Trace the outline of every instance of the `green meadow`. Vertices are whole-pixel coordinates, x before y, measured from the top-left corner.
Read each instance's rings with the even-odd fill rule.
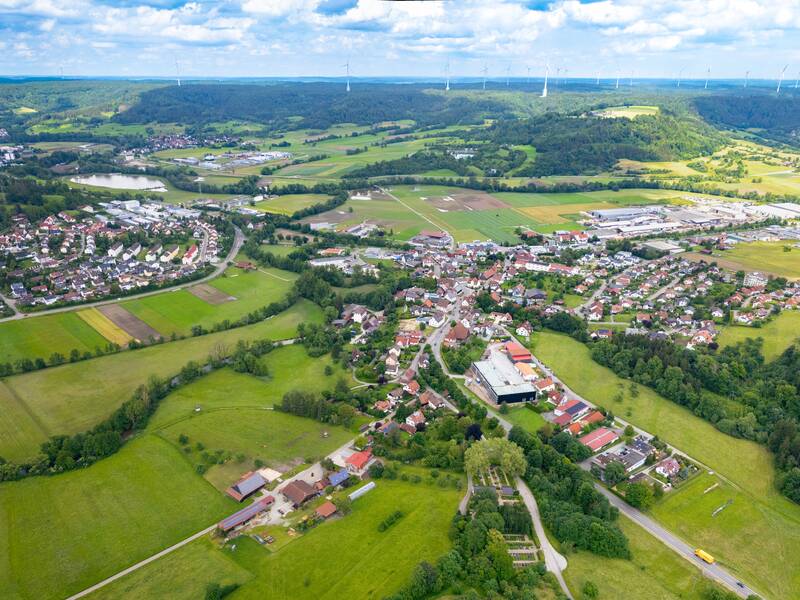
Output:
[[[407,582],[414,567],[422,560],[434,561],[451,547],[447,532],[463,491],[382,479],[375,489],[353,502],[351,513],[345,517],[331,520],[302,535],[295,537],[274,552],[245,537],[237,539],[235,550],[229,545],[221,549],[207,540],[199,540],[97,592],[90,599],[173,598],[191,600],[210,582],[237,582],[242,586],[230,596],[231,600],[308,598],[365,600],[382,598],[396,591]],[[402,511],[404,516],[388,530],[379,533],[377,525],[396,509]]]
[[[260,378],[223,369],[203,377],[165,398],[145,431],[122,448],[120,452],[85,469],[49,477],[38,477],[0,484],[0,520],[4,534],[0,539],[0,586],[9,598],[60,598],[87,587],[207,527],[241,507],[221,493],[259,458],[276,467],[303,463],[307,457],[322,457],[357,435],[358,419],[351,430],[268,409],[288,386],[312,391],[334,386],[341,371],[325,377],[324,368],[331,364],[330,357],[308,358],[304,348],[288,346],[271,352],[272,377]],[[203,461],[197,442],[209,452],[231,453],[227,463],[213,466],[201,477],[195,468]],[[208,559],[208,575],[218,568],[225,572],[225,562],[214,556]],[[293,363],[305,377],[292,378]],[[189,436],[189,444],[183,446],[178,439],[181,434]],[[197,414],[193,409],[198,405],[203,409]],[[447,518],[440,523],[446,530]]]
[[[236,299],[218,304],[212,304],[194,295],[186,288],[176,291],[146,297],[120,303],[123,307],[166,337],[172,334],[185,335],[190,334],[192,326],[199,325],[208,328],[224,320],[236,320],[256,309],[281,300],[285,297],[297,275],[293,273],[276,269],[262,269],[246,272],[236,268],[228,268],[224,275],[207,284]]]
[[[656,435],[705,464],[739,492],[737,506],[751,519],[746,530],[755,535],[741,538],[738,546],[725,540],[729,530],[717,521],[705,522],[705,530],[689,525],[681,529],[684,539],[693,546],[707,540],[705,547],[713,556],[722,551],[727,567],[770,597],[790,597],[799,591],[797,575],[800,570],[800,553],[787,550],[800,547],[800,508],[778,493],[774,484],[775,472],[770,454],[764,446],[724,434],[683,407],[667,400],[648,388],[639,385],[638,398],[632,398],[628,391],[629,383],[592,360],[587,347],[567,336],[540,331],[534,338],[533,349],[535,354],[578,394],[613,411],[617,415]],[[691,510],[703,511],[702,496],[695,495],[679,510],[674,511],[673,519],[678,520]],[[752,562],[760,553],[751,551],[753,547],[776,553],[786,560]],[[624,395],[621,403],[613,399],[621,390]]]
[[[236,503],[221,494],[195,473],[193,467],[175,447],[154,436],[147,436],[131,442],[114,455],[88,468],[52,477],[37,477],[21,481],[0,484],[0,518],[3,534],[0,538],[0,585],[5,599],[58,599],[79,591],[203,529],[236,509]]]
[[[621,515],[617,523],[628,539],[632,555],[631,560],[605,558],[585,551],[580,551],[567,555],[568,566],[564,573],[565,580],[572,591],[577,594],[588,580],[598,587],[600,599],[629,600],[639,600],[645,597],[649,600],[706,600],[705,591],[712,586],[699,570],[632,521]]]
[[[13,363],[18,360],[27,358],[32,359],[40,358],[47,360],[53,353],[58,352],[67,358],[73,348],[83,352],[94,352],[96,348],[105,348],[108,342],[104,337],[73,312],[64,312],[51,315],[35,316],[0,323],[0,361]]]
[[[291,215],[297,211],[319,204],[326,202],[331,197],[321,194],[289,194],[267,199],[256,203],[253,208],[263,212],[287,215]]]
[[[34,457],[40,444],[52,435],[77,433],[96,425],[127,399],[150,375],[165,376],[175,373],[190,360],[204,360],[212,350],[220,347],[230,349],[239,340],[269,339],[278,340],[293,337],[299,323],[322,322],[322,312],[318,305],[302,300],[283,313],[256,324],[198,337],[156,345],[6,378],[0,384],[0,455],[7,459],[22,460]]]
[[[763,344],[762,352],[767,361],[773,360],[781,354],[800,337],[800,311],[784,311],[764,325],[758,328],[746,326],[732,325],[723,328],[717,340],[721,347],[733,345],[748,338],[763,338]]]

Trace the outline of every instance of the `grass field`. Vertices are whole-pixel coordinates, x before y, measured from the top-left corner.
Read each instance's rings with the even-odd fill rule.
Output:
[[[229,599],[236,600],[255,598],[271,600],[285,600],[305,598],[363,600],[379,600],[394,592],[407,581],[414,567],[422,560],[433,561],[449,549],[448,527],[463,492],[398,481],[379,480],[376,488],[354,502],[351,515],[324,523],[273,552],[249,538],[239,538],[233,551],[228,547],[220,549],[205,539],[197,541],[113,584],[104,590],[89,597],[93,600],[112,598],[121,600],[169,598],[195,600],[208,582],[238,582],[244,584]],[[378,524],[396,509],[405,515],[386,532],[378,532]]]
[[[78,311],[77,315],[106,339],[111,342],[120,346],[124,346],[134,338],[115,324],[109,319],[95,308],[91,308],[84,310]]]
[[[511,408],[507,414],[500,416],[514,425],[519,426],[532,433],[534,433],[539,429],[546,424],[545,420],[539,413],[524,407]]]
[[[237,299],[219,304],[212,304],[199,298],[186,289],[146,297],[121,303],[121,306],[168,338],[173,332],[179,335],[189,334],[193,325],[201,325],[207,328],[226,319],[233,321],[258,308],[283,299],[297,275],[293,273],[276,269],[266,269],[247,272],[234,268],[229,268],[222,277],[213,280],[208,285]]]
[[[732,345],[749,338],[761,337],[764,341],[762,351],[767,361],[774,360],[795,341],[800,337],[800,311],[785,311],[760,328],[734,325],[724,327],[717,340],[721,347]]]
[[[0,455],[8,459],[20,460],[34,456],[39,444],[52,435],[74,433],[88,429],[106,417],[129,397],[137,386],[145,382],[150,375],[166,376],[176,372],[189,360],[202,360],[219,344],[230,347],[238,341],[263,338],[284,339],[294,336],[298,323],[322,322],[321,308],[307,301],[300,301],[288,310],[263,322],[214,334],[157,345],[134,351],[126,352],[10,377],[0,384]]]
[[[623,516],[619,516],[618,524],[629,540],[632,556],[631,560],[605,558],[585,551],[579,551],[568,556],[568,568],[563,572],[569,588],[577,594],[587,580],[598,585],[600,599],[627,600],[639,600],[643,598],[650,600],[705,600],[706,596],[702,592],[708,585],[701,572],[641,528]]]
[[[220,370],[172,394],[153,418],[148,429],[154,431],[177,446],[180,435],[188,435],[191,446],[199,441],[210,450],[223,450],[234,455],[243,454],[243,460],[212,466],[204,476],[222,491],[236,480],[241,473],[253,468],[255,459],[260,459],[272,467],[283,472],[303,462],[311,462],[326,455],[357,434],[357,427],[365,421],[359,418],[350,430],[333,426],[271,410],[287,391],[298,389],[313,392],[331,389],[342,376],[351,384],[349,373],[336,366],[332,375],[324,375],[324,369],[333,363],[329,356],[314,358],[308,356],[304,347],[297,345],[276,349],[263,359],[270,372],[269,378],[257,378],[227,369]]]
[[[598,111],[599,116],[606,118],[628,118],[632,119],[638,116],[646,115],[650,116],[657,115],[660,111],[659,106],[633,105],[628,106],[611,107]]]
[[[188,545],[88,596],[89,600],[154,600],[167,597],[177,600],[197,600],[204,597],[206,587],[209,583],[230,584],[243,584],[254,577],[253,573],[238,565],[230,556],[229,552],[221,551],[211,540],[203,538]]]
[[[105,348],[108,341],[90,325],[73,312],[67,312],[37,317],[32,317],[0,323],[0,362],[13,362],[25,358],[42,358],[46,361],[55,351],[67,357],[72,349],[77,349],[81,352],[94,352],[95,348]]]
[[[667,495],[650,511],[657,519],[680,537],[690,540],[699,547],[709,550],[723,566],[733,565],[755,588],[771,597],[782,598],[797,597],[800,590],[800,554],[796,551],[800,544],[800,519],[788,519],[753,502],[744,491],[717,476],[705,473]],[[732,503],[713,517],[712,512],[728,503]],[[776,564],[774,568],[765,565],[765,557]],[[781,578],[775,578],[776,573],[782,573]]]
[[[3,531],[0,541],[0,586],[4,598],[35,598],[43,600],[61,598],[78,591],[206,527],[234,510],[236,505],[195,474],[192,467],[176,448],[154,436],[146,436],[127,445],[119,453],[88,468],[53,477],[39,477],[17,482],[0,484],[0,521]]]
[[[793,242],[764,242],[742,243],[735,245],[732,249],[714,254],[746,271],[757,271],[793,279],[800,279],[800,248],[793,247]],[[790,247],[791,251],[785,252],[783,247]]]
[[[255,204],[253,208],[263,212],[290,215],[299,210],[307,208],[316,204],[320,204],[325,202],[331,197],[321,194],[295,194],[291,195],[285,195],[264,200]]]
[[[534,336],[534,353],[575,391],[675,446],[705,464],[741,491],[740,502],[753,518],[750,530],[759,530],[764,537],[770,536],[773,540],[750,539],[749,544],[731,548],[726,556],[728,566],[770,597],[795,597],[800,590],[794,573],[779,561],[761,561],[755,573],[752,568],[752,545],[758,543],[773,548],[796,548],[800,542],[800,508],[778,493],[774,485],[775,473],[771,457],[764,446],[725,435],[686,409],[663,398],[648,388],[639,385],[639,395],[634,400],[627,391],[629,385],[608,369],[592,361],[587,348],[572,338],[543,331]],[[696,544],[700,541],[689,531],[685,538],[688,543]],[[625,391],[623,402],[619,403],[611,399],[621,390]],[[719,550],[716,543],[708,543],[706,549],[713,554]],[[714,532],[721,542],[725,533],[722,527]],[[793,571],[800,569],[800,554],[795,553],[798,562]]]

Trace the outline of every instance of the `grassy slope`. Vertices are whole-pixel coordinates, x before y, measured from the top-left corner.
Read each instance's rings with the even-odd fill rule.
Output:
[[[133,391],[151,375],[165,376],[176,372],[189,360],[203,360],[217,344],[233,345],[237,341],[263,338],[284,339],[293,336],[299,322],[318,322],[322,320],[321,310],[310,302],[300,301],[287,311],[258,324],[194,338],[164,344],[7,378],[4,382],[7,387],[6,393],[0,392],[0,434],[0,455],[10,459],[22,459],[33,456],[38,451],[38,444],[51,435],[83,431],[98,423],[129,397]],[[26,418],[18,418],[23,409],[30,414]]]
[[[610,559],[581,551],[568,556],[568,567],[564,573],[568,586],[575,592],[580,591],[587,580],[593,582],[599,587],[599,598],[619,600],[638,600],[645,597],[649,600],[703,600],[702,590],[705,579],[700,572],[637,525],[624,517],[620,517],[618,523],[629,540],[633,560]]]
[[[264,459],[301,460],[306,456],[327,454],[356,433],[295,416],[252,408],[261,398],[274,399],[274,389],[291,377],[290,365],[300,363],[304,375],[316,374],[316,378],[293,379],[295,385],[307,390],[333,386],[335,379],[321,375],[330,358],[311,358],[301,353],[304,348],[287,347],[275,350],[275,374],[281,381],[265,381],[229,370],[220,370],[195,382],[165,399],[145,433],[128,444],[117,454],[86,469],[52,477],[40,477],[0,485],[0,589],[10,589],[12,598],[41,598],[60,597],[79,590],[202,529],[238,508],[195,473],[196,455],[183,452],[176,441],[180,431],[188,431],[192,442],[203,441],[209,450],[255,451]],[[252,465],[230,464],[228,480],[216,482],[222,489]],[[188,418],[186,412],[192,399],[202,401],[204,412]],[[226,562],[212,555],[203,574],[216,569]],[[228,571],[240,581],[242,570],[228,565]],[[329,435],[323,438],[319,431],[324,428]],[[196,590],[191,583],[184,591]],[[161,430],[164,423],[174,424]]]
[[[37,478],[0,485],[0,521],[5,534],[0,536],[0,586],[6,598],[58,598],[78,591],[206,527],[232,511],[236,506],[196,475],[181,454],[167,443],[152,436],[131,442],[116,455],[86,469],[48,478]]]
[[[725,327],[719,336],[718,341],[721,346],[733,345],[748,338],[763,337],[764,343],[762,351],[767,361],[774,360],[795,341],[800,337],[800,311],[785,311],[765,325],[759,328],[733,325]]]
[[[549,366],[576,392],[601,405],[670,443],[706,464],[741,490],[741,510],[753,519],[748,528],[731,532],[713,522],[696,522],[697,527],[681,532],[689,543],[706,542],[705,547],[713,554],[718,555],[745,579],[759,589],[775,597],[789,597],[798,593],[800,585],[795,574],[800,572],[800,554],[789,549],[800,547],[800,508],[779,494],[774,487],[775,472],[769,452],[762,446],[725,435],[684,408],[661,397],[654,392],[639,385],[639,397],[633,400],[627,392],[621,404],[611,400],[619,390],[618,384],[621,380],[611,371],[593,362],[586,347],[566,336],[543,332],[535,336],[535,354]],[[757,543],[786,558],[786,561],[762,560],[756,567],[752,562],[752,546]]]
[[[47,360],[52,353],[58,352],[67,357],[72,349],[93,352],[96,347],[104,349],[108,341],[74,312],[67,312],[4,322],[0,326],[0,362],[13,362],[22,358],[42,358]]]
[[[182,548],[88,596],[89,600],[133,600],[170,598],[174,600],[196,600],[203,598],[207,584],[214,583],[225,585],[236,583],[241,584],[253,578],[253,574],[241,567],[230,557],[230,553],[221,551],[208,539],[200,539]]]

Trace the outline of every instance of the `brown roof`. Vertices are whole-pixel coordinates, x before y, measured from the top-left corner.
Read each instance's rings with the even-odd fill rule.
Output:
[[[282,494],[288,498],[294,505],[300,505],[315,495],[317,493],[312,486],[302,480],[297,480],[288,484],[281,490]]]
[[[327,501],[316,509],[316,514],[323,518],[327,518],[331,516],[337,512],[337,508],[331,501]]]

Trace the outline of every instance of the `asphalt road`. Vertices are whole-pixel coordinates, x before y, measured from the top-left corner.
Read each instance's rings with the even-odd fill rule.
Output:
[[[235,231],[234,242],[227,256],[220,262],[212,273],[200,279],[173,287],[168,287],[123,297],[50,309],[28,313],[19,312],[11,299],[4,299],[15,311],[14,315],[0,320],[0,322],[72,311],[111,304],[177,290],[207,282],[219,276],[227,267],[227,263],[236,256],[244,242],[244,233],[237,227]]]
[[[693,564],[702,571],[705,576],[721,584],[741,597],[746,598],[756,592],[742,583],[717,563],[711,564],[706,563],[694,555],[695,549],[668,531],[646,515],[634,508],[602,486],[596,483],[595,488],[607,498],[612,505],[618,508],[621,513],[643,528],[682,557]]]

